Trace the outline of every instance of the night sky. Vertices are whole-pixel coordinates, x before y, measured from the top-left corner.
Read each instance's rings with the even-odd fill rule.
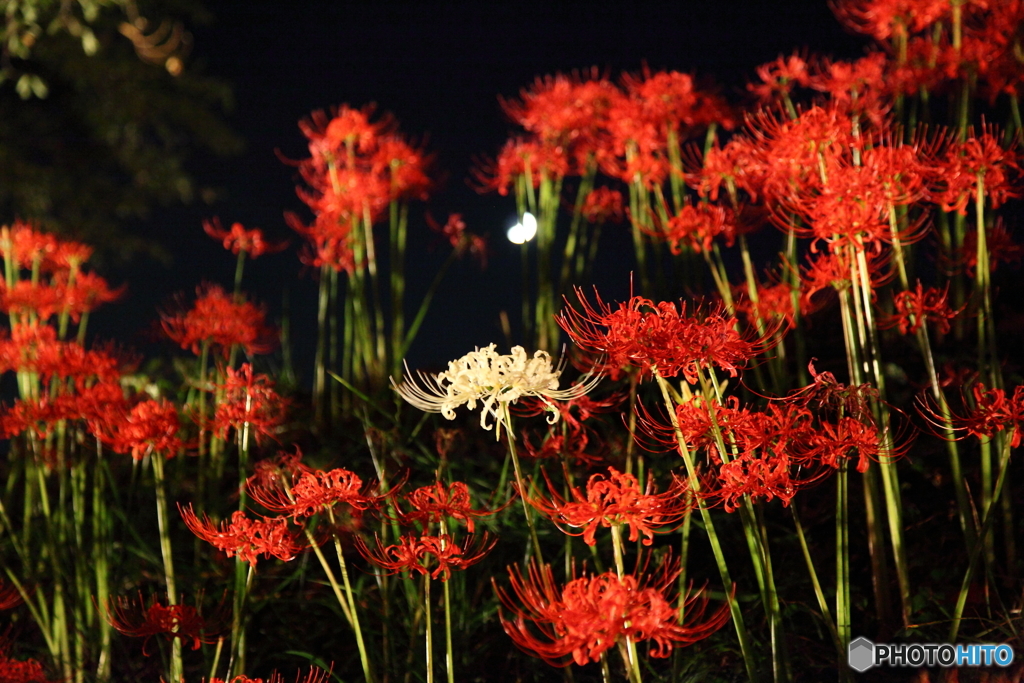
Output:
[[[308,155],[296,122],[314,110],[345,103],[358,107],[371,102],[396,117],[404,134],[422,141],[435,156],[435,176],[442,180],[426,207],[414,207],[410,214],[410,283],[425,286],[447,253],[422,222],[424,208],[443,223],[449,212],[462,212],[470,231],[490,237],[491,256],[485,272],[469,259],[453,267],[409,357],[412,366],[437,366],[478,346],[503,342],[498,321],[502,308],[514,318],[519,305],[519,256],[504,234],[516,214],[513,198],[477,194],[467,183],[470,169],[481,156],[493,156],[514,129],[499,108],[498,97],[514,97],[538,76],[597,66],[616,79],[623,70],[638,72],[645,62],[653,70],[680,70],[713,80],[731,100],[738,101],[756,66],[799,48],[844,59],[861,55],[868,41],[843,31],[823,0],[744,2],[739,0],[652,2],[381,2],[213,0],[206,3],[215,19],[207,26],[190,26],[195,42],[188,67],[232,84],[236,106],[227,118],[248,145],[243,155],[225,159],[196,159],[192,170],[200,183],[221,189],[215,203],[157,210],[137,228],[164,244],[176,257],[170,268],[144,261],[110,274],[115,284],[127,279],[131,296],[97,318],[99,333],[126,339],[156,317],[155,307],[177,291],[190,291],[204,279],[231,285],[235,258],[201,232],[201,219],[215,216],[265,230],[274,239],[292,238],[292,249],[247,263],[246,289],[277,317],[286,288],[291,302],[297,370],[308,383],[315,339],[316,283],[296,259],[297,238],[285,225],[281,214],[288,209],[309,217],[294,191],[297,173],[277,156],[298,159]],[[612,299],[628,292],[629,260],[615,255],[633,251],[625,231],[605,230],[597,270]]]

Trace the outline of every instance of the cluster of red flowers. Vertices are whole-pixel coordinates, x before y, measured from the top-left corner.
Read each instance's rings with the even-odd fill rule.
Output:
[[[258,228],[247,230],[241,223],[235,222],[228,231],[223,228],[218,218],[203,222],[203,229],[210,237],[222,243],[223,247],[237,255],[243,252],[250,258],[254,259],[268,253],[274,253],[282,250],[287,246],[287,242],[271,243],[266,241],[262,231]]]
[[[218,285],[207,285],[197,289],[197,298],[190,309],[164,313],[162,321],[163,329],[169,338],[183,348],[199,355],[204,344],[209,344],[219,349],[225,359],[229,357],[232,347],[239,346],[249,355],[266,353],[273,349],[276,344],[274,331],[266,325],[264,311],[250,302],[238,301],[227,293]]]
[[[20,660],[13,659],[9,654],[12,645],[4,640],[0,645],[0,679],[6,683],[51,683],[56,680],[49,677],[41,664],[34,659]]]
[[[251,364],[245,363],[237,370],[226,368],[224,384],[218,387],[222,397],[216,407],[213,420],[213,432],[224,439],[231,428],[240,432],[247,428],[253,432],[257,441],[263,436],[274,438],[277,428],[284,422],[286,402],[273,388],[274,383],[267,375],[254,373]]]
[[[850,28],[873,37],[899,56],[886,69],[885,80],[894,93],[916,94],[922,87],[932,91],[943,90],[969,73],[992,101],[1001,93],[1016,95],[1020,92],[1021,77],[1019,61],[1014,51],[1019,26],[1024,19],[1024,4],[1018,0],[955,2],[944,0],[838,0],[834,5],[838,18]],[[959,22],[953,20],[954,4],[959,12]]]
[[[673,171],[670,150],[713,124],[733,128],[735,117],[723,99],[714,93],[697,87],[692,76],[675,71],[651,73],[646,67],[640,76],[624,74],[618,86],[595,69],[571,76],[557,75],[538,79],[533,86],[522,91],[519,99],[501,102],[507,114],[528,133],[509,140],[494,162],[476,171],[482,189],[507,194],[518,178],[527,178],[536,188],[543,176],[553,179],[586,174],[599,167],[609,176],[628,183],[637,179],[649,186],[662,184]],[[600,205],[614,207],[612,195],[602,194]],[[590,208],[589,215],[615,216],[615,208],[598,213]]]
[[[597,297],[594,306],[578,291],[578,298],[583,302],[581,312],[569,306],[557,318],[557,322],[569,335],[573,342],[582,348],[600,355],[613,378],[625,367],[636,367],[646,374],[656,370],[662,377],[682,376],[691,384],[697,384],[700,374],[716,367],[735,377],[748,361],[771,345],[770,334],[752,338],[737,331],[735,318],[727,314],[720,306],[698,307],[688,316],[685,301],[678,306],[670,302],[657,303],[641,297],[634,297],[614,309]]]
[[[998,388],[988,388],[979,381],[971,389],[971,409],[966,415],[954,417],[954,426],[974,437],[990,439],[1000,432],[1008,432],[1010,447],[1015,448],[1019,446],[1024,432],[1024,385],[1016,386],[1009,395],[1006,390]],[[930,419],[940,425],[938,416],[931,414]]]
[[[316,267],[327,266],[337,271],[351,271],[358,266],[355,255],[356,243],[367,238],[361,237],[382,215],[390,203],[426,198],[431,185],[427,172],[429,158],[398,134],[390,116],[372,122],[372,108],[356,109],[341,105],[329,116],[322,111],[314,112],[309,119],[300,122],[300,128],[308,140],[311,157],[298,163],[300,173],[307,186],[298,188],[298,195],[314,214],[313,222],[306,226],[294,213],[286,216],[289,225],[308,240],[312,251],[305,260]]]
[[[813,383],[783,398],[770,400],[765,408],[760,410],[740,406],[738,399],[731,397],[723,404],[694,399],[676,406],[676,421],[689,451],[707,454],[699,465],[700,496],[710,504],[721,503],[728,512],[736,511],[744,497],[769,501],[777,499],[787,506],[799,489],[819,482],[847,462],[854,462],[858,471],[865,472],[872,462],[897,458],[904,452],[906,444],[898,448],[889,444],[885,433],[876,425],[868,401],[877,397],[869,386],[848,386],[838,383],[830,372],[816,373],[812,366]],[[671,448],[678,447],[673,427],[646,416],[640,421],[644,431],[658,443]]]
[[[509,568],[511,593],[496,587],[501,603],[514,614],[512,619],[502,618],[502,626],[517,646],[555,666],[567,666],[571,661],[579,665],[598,661],[603,653],[628,638],[634,642],[651,641],[650,657],[667,657],[675,647],[690,645],[712,634],[728,621],[729,615],[726,604],[705,618],[707,602],[693,594],[686,601],[687,626],[677,623],[679,611],[664,594],[678,571],[663,571],[660,577],[649,583],[633,575],[618,576],[611,572],[571,579],[562,589],[555,584],[550,566],[530,564],[527,577],[522,576],[518,568]]]
[[[360,538],[355,539],[357,550],[372,563],[391,573],[407,571],[446,581],[450,578],[452,570],[463,570],[481,560],[496,545],[497,539],[485,533],[478,537],[468,536],[459,546],[450,535],[444,533],[437,535],[422,535],[418,537],[411,534],[400,536],[398,544],[385,546],[376,538],[376,548],[371,549]]]
[[[925,288],[919,280],[915,289],[897,293],[893,301],[895,310],[891,319],[880,321],[880,326],[885,327],[897,326],[901,334],[916,334],[927,322],[931,322],[941,335],[950,332],[950,323],[960,312],[952,309],[948,302],[948,288],[941,290],[933,287]]]
[[[123,292],[123,288],[112,291],[102,277],[82,269],[91,254],[92,249],[77,242],[58,240],[55,236],[41,232],[28,223],[16,221],[13,225],[0,228],[0,257],[11,265],[8,275],[16,275],[13,279],[0,278],[0,310],[10,316],[12,324],[20,322],[45,322],[58,315],[67,316],[76,323],[86,314],[103,304],[117,300]],[[16,276],[22,269],[33,272],[34,276],[24,279]]]
[[[190,506],[186,508],[178,507],[188,529],[201,539],[209,543],[229,557],[237,557],[254,567],[261,553],[266,558],[275,557],[283,561],[288,561],[294,558],[303,548],[296,533],[288,526],[286,518],[267,518],[260,520],[249,519],[242,511],[234,511],[230,520],[217,525],[205,516],[201,521]]]
[[[201,643],[215,642],[216,638],[212,636],[210,626],[195,607],[183,604],[165,605],[153,598],[147,608],[141,594],[137,600],[118,598],[107,610],[107,621],[118,631],[127,636],[145,638],[145,643],[154,636],[162,635],[169,641],[177,638],[183,641],[192,641],[192,649],[198,649]]]
[[[211,678],[207,683],[286,683],[282,674],[274,672],[268,679],[258,678],[253,678],[243,675],[239,675],[229,679]],[[327,683],[330,677],[331,672],[311,667],[309,672],[304,678],[299,671],[296,676],[296,683]]]
[[[418,524],[422,532],[408,532],[399,537],[398,543],[385,546],[378,537],[372,550],[362,539],[356,539],[356,546],[360,553],[374,564],[389,572],[408,571],[447,581],[453,570],[462,570],[480,561],[494,546],[498,540],[486,533],[474,536],[474,518],[492,515],[500,510],[478,510],[472,508],[468,487],[462,482],[447,484],[440,482],[418,488],[402,497],[412,510],[403,514],[396,499],[395,504],[400,521],[404,524]],[[460,544],[455,541],[447,520],[461,520],[469,533]],[[436,534],[429,533],[434,524],[440,524],[442,531]]]
[[[625,525],[630,529],[629,540],[636,542],[642,533],[644,545],[652,545],[655,528],[673,528],[695,507],[695,502],[686,495],[687,489],[683,482],[677,481],[666,491],[660,494],[654,492],[653,479],[649,479],[646,489],[642,492],[635,476],[609,467],[608,474],[594,474],[587,481],[585,494],[577,486],[570,489],[571,500],[566,500],[548,478],[549,498],[523,493],[529,504],[553,520],[568,535],[582,535],[585,542],[591,546],[595,545],[597,528]],[[579,533],[565,529],[583,529]]]
[[[577,464],[592,464],[600,462],[603,452],[607,450],[609,435],[601,438],[589,424],[596,414],[616,411],[625,396],[614,394],[604,399],[595,399],[587,395],[564,401],[543,401],[530,397],[522,399],[513,410],[519,415],[536,416],[558,410],[560,420],[548,426],[547,431],[538,444],[531,439],[528,431],[523,430],[523,446],[528,457],[539,459],[563,458]]]

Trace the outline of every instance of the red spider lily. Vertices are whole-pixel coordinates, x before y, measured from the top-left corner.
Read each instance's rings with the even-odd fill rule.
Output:
[[[924,325],[926,321],[934,324],[941,335],[950,332],[950,323],[964,308],[954,311],[948,303],[948,286],[942,290],[932,287],[925,289],[919,280],[915,289],[897,293],[894,297],[895,312],[890,318],[879,320],[879,327],[898,327],[901,334],[916,334]]]
[[[335,159],[349,152],[366,152],[371,150],[376,143],[377,137],[387,132],[393,125],[393,120],[388,114],[375,122],[370,122],[374,112],[374,104],[358,109],[344,105],[332,109],[330,119],[323,110],[314,111],[308,119],[300,120],[298,126],[309,142],[310,153],[314,162],[322,162]]]
[[[37,344],[34,348],[24,349],[23,353],[18,352],[17,347],[21,345],[15,336],[8,342],[0,340],[0,358],[8,358],[6,344],[11,344],[10,355],[24,358],[17,367],[12,366],[8,369],[30,370],[38,374],[42,383],[55,378],[63,380],[65,388],[77,387],[81,389],[95,380],[102,382],[116,382],[120,379],[123,360],[104,350],[87,350],[75,342],[61,342],[51,341]]]
[[[577,465],[595,465],[601,462],[600,455],[588,452],[588,447],[591,439],[586,431],[581,431],[577,434],[564,434],[549,428],[548,433],[541,438],[540,442],[535,444],[529,432],[524,430],[522,437],[523,443],[524,455],[537,460],[546,459],[562,459]]]
[[[549,426],[539,445],[535,445],[531,440],[528,432],[523,433],[523,443],[527,456],[538,459],[562,457],[578,464],[597,464],[600,460],[600,455],[586,452],[594,431],[587,423],[595,414],[615,411],[622,402],[624,395],[614,394],[604,399],[594,399],[586,395],[567,400],[552,400],[548,403],[533,397],[524,398],[512,409],[515,414],[528,417],[547,415]],[[612,374],[620,368],[601,368],[593,365],[585,371],[596,374],[603,372]],[[552,423],[552,417],[557,410],[559,419]],[[597,439],[598,447],[606,445],[601,439]]]
[[[596,304],[592,306],[578,289],[577,297],[582,303],[582,312],[568,306],[556,317],[557,322],[569,335],[572,341],[584,349],[605,355],[609,366],[620,367],[631,365],[646,373],[656,369],[662,377],[673,377],[682,374],[690,384],[697,384],[699,369],[716,366],[734,376],[753,357],[770,347],[772,330],[758,338],[746,338],[736,331],[735,318],[726,314],[720,306],[698,307],[688,316],[685,302],[678,307],[670,302],[657,303],[641,297],[634,297],[614,310],[596,295]]]
[[[4,283],[0,281],[0,310],[10,316],[34,316],[41,320],[47,320],[64,309],[64,291],[47,283],[39,283],[26,280],[16,281],[13,287],[9,287]]]
[[[253,260],[264,254],[279,252],[288,246],[286,241],[270,243],[265,240],[262,230],[258,228],[246,230],[242,224],[238,222],[232,223],[230,230],[224,230],[218,217],[211,220],[204,220],[202,224],[204,231],[212,238],[222,243],[223,247],[236,255],[243,251]]]
[[[695,88],[693,76],[675,71],[652,73],[645,65],[640,79],[625,73],[622,80],[628,95],[640,103],[644,119],[651,122],[660,129],[671,128],[680,140],[693,136],[714,122],[727,130],[732,130],[736,124],[733,112],[725,100],[712,92]]]
[[[589,156],[594,154],[604,133],[611,108],[623,96],[618,88],[594,68],[569,76],[562,74],[537,78],[532,88],[522,89],[519,100],[501,100],[502,107],[509,117],[535,136],[544,147],[564,149],[572,163],[571,173],[580,173],[587,165]]]
[[[40,232],[30,223],[16,221],[10,226],[0,226],[0,257],[13,262],[19,268],[29,268],[42,265],[45,259],[53,255],[58,250],[58,239],[53,235]]]
[[[564,148],[547,146],[538,142],[519,139],[510,139],[493,162],[483,162],[473,172],[478,191],[483,192],[497,191],[501,196],[506,196],[518,178],[527,177],[532,181],[533,188],[539,187],[542,177],[552,178],[562,178],[569,174],[570,166]]]
[[[922,32],[950,11],[950,0],[833,0],[832,7],[838,19],[851,29],[872,36],[880,41],[895,37],[905,38],[910,34]]]
[[[468,252],[478,260],[481,268],[486,268],[487,260],[487,243],[485,238],[468,232],[461,213],[451,213],[443,226],[438,224],[428,212],[426,216],[426,221],[429,227],[443,236],[450,244],[457,254],[461,255]]]
[[[759,157],[765,168],[763,192],[768,199],[783,201],[815,191],[829,178],[834,167],[846,158],[847,152],[856,141],[852,134],[853,127],[848,115],[834,104],[827,107],[813,106],[800,113],[797,119],[792,119],[784,112],[762,110],[747,119],[747,125]]]
[[[1015,387],[1012,393],[1008,396],[1006,390],[995,388],[988,389],[983,383],[979,382],[972,387],[971,394],[974,404],[972,410],[965,415],[952,417],[955,428],[977,438],[991,439],[997,432],[1008,431],[1010,436],[1010,448],[1017,448],[1022,440],[1022,429],[1024,429],[1024,385]],[[934,424],[941,425],[942,421],[933,409],[926,406],[921,412]]]
[[[837,381],[831,372],[817,372],[814,366],[815,358],[808,365],[808,369],[814,381],[808,386],[795,390],[788,395],[785,400],[790,403],[822,412],[829,418],[847,416],[866,422],[873,420],[870,403],[879,399],[878,391],[869,384],[853,385],[845,385]]]
[[[425,526],[429,523],[437,523],[447,518],[465,521],[467,532],[474,533],[474,518],[488,516],[500,511],[506,506],[493,510],[472,510],[468,487],[465,483],[457,482],[447,485],[440,481],[434,484],[418,488],[403,497],[407,503],[413,507],[413,511],[399,515],[402,523],[418,522]]]
[[[368,160],[371,173],[385,179],[389,186],[388,197],[391,201],[411,199],[426,200],[431,183],[426,171],[430,158],[400,137],[392,135],[380,139],[374,152]]]
[[[131,454],[134,459],[139,460],[153,453],[159,453],[162,457],[169,458],[184,450],[186,445],[180,435],[182,427],[176,406],[164,400],[147,400],[138,403],[129,410],[116,415],[110,415],[99,436],[106,443],[116,452]]]
[[[882,126],[884,117],[889,108],[888,87],[884,77],[887,60],[886,53],[875,51],[853,62],[833,62],[825,60],[811,79],[811,87],[829,94],[831,103],[837,104],[854,115],[866,117],[876,126]]]
[[[687,147],[688,161],[687,166],[690,171],[687,175],[687,181],[700,195],[714,201],[718,200],[721,188],[723,184],[731,194],[738,190],[744,190],[754,202],[762,194],[769,167],[768,162],[759,146],[741,135],[736,135],[724,147],[714,146],[703,156],[698,147],[691,145]]]
[[[631,575],[619,577],[612,572],[572,579],[561,589],[555,584],[550,566],[531,563],[525,578],[517,566],[509,568],[511,592],[494,587],[502,604],[514,614],[512,619],[502,619],[503,628],[517,646],[554,666],[567,666],[571,661],[579,665],[598,661],[604,652],[629,638],[634,642],[653,641],[649,654],[654,657],[667,657],[673,648],[692,644],[714,633],[729,620],[727,604],[705,618],[708,602],[696,593],[685,598],[687,625],[677,623],[678,610],[665,595],[665,591],[678,574],[678,569],[661,571],[661,576],[651,581]]]
[[[266,375],[253,373],[251,364],[245,363],[237,371],[227,367],[225,383],[217,388],[223,392],[223,397],[217,405],[213,419],[214,433],[223,438],[231,428],[241,432],[247,425],[255,434],[257,441],[263,436],[273,437],[285,418],[285,400],[273,390],[273,381]]]
[[[701,493],[708,499],[716,498],[722,501],[725,512],[733,512],[739,508],[741,500],[746,497],[768,501],[777,498],[787,507],[795,494],[797,486],[792,476],[794,465],[790,458],[784,454],[764,458],[751,453],[743,453],[718,468],[717,481]]]
[[[276,481],[267,481],[266,477],[252,476],[247,482],[247,489],[252,498],[268,509],[291,517],[296,521],[327,511],[339,503],[360,512],[376,506],[379,501],[391,493],[376,496],[370,494],[359,476],[348,470],[339,468],[328,471],[314,470],[302,466],[293,470],[289,475],[278,477]]]
[[[985,236],[990,269],[993,273],[1001,264],[1019,263],[1024,257],[1024,247],[1015,241],[1001,217],[998,217],[992,226],[986,228]],[[959,252],[959,261],[963,264],[965,273],[973,278],[976,269],[978,256],[977,241],[978,235],[976,230],[971,230],[966,233]]]
[[[67,270],[78,271],[79,267],[89,259],[93,252],[93,248],[84,244],[68,240],[59,240],[56,248],[49,256],[48,261],[43,264],[43,269],[58,271]]]
[[[116,381],[100,381],[71,393],[61,393],[34,398],[18,399],[0,415],[0,435],[5,438],[32,431],[40,440],[46,438],[63,422],[74,420],[83,420],[89,425],[89,432],[102,438],[108,425],[123,419],[127,409],[121,385]]]
[[[94,311],[101,305],[119,300],[123,295],[126,289],[124,285],[116,289],[110,289],[105,279],[93,273],[78,271],[75,276],[72,284],[66,284],[64,276],[54,278],[55,283],[64,288],[64,308],[61,312],[69,313],[73,321],[78,322],[83,313]]]
[[[796,86],[808,87],[810,83],[810,77],[806,60],[798,54],[794,54],[788,57],[779,57],[775,60],[757,67],[756,72],[761,83],[757,84],[752,83],[747,85],[747,90],[753,94],[762,103],[771,103],[778,99],[788,97]]]
[[[144,638],[143,653],[151,637],[162,634],[169,642],[176,638],[184,642],[192,640],[192,650],[199,649],[201,643],[211,644],[218,639],[209,634],[208,622],[200,614],[196,607],[182,604],[164,606],[154,597],[147,608],[140,593],[137,601],[127,598],[119,598],[106,609],[106,619],[111,626],[124,635]]]
[[[4,411],[0,418],[0,438],[10,438],[19,434],[31,432],[40,440],[45,439],[50,436],[61,422],[77,416],[69,413],[65,402],[44,397],[39,399],[17,400],[11,408]]]
[[[192,308],[185,312],[163,315],[162,325],[167,336],[183,348],[198,354],[204,342],[208,342],[220,348],[226,359],[234,345],[240,345],[249,355],[269,352],[274,346],[272,330],[265,325],[265,312],[250,302],[237,302],[218,285],[208,285],[197,289],[197,298]]]
[[[128,409],[119,383],[99,382],[76,393],[33,399],[20,399],[0,414],[0,438],[8,438],[31,431],[39,440],[49,437],[62,422],[81,419],[87,423],[91,434],[103,440],[111,430],[110,425],[122,422]]]
[[[681,521],[695,506],[685,494],[684,485],[678,481],[668,490],[660,494],[654,493],[653,478],[649,478],[646,490],[642,492],[635,476],[609,467],[607,475],[594,474],[587,480],[585,495],[577,486],[570,489],[571,501],[562,497],[545,473],[550,497],[524,495],[529,504],[553,520],[565,534],[576,536],[581,534],[585,542],[593,547],[596,543],[597,528],[627,525],[630,531],[629,540],[635,542],[643,535],[643,545],[653,544],[654,529],[672,526]],[[567,531],[564,527],[584,530],[580,532]]]
[[[1021,171],[1014,148],[1004,149],[992,127],[987,127],[979,136],[971,128],[965,141],[952,141],[947,148],[945,156],[937,162],[935,198],[945,212],[954,211],[966,216],[968,204],[973,201],[981,189],[988,204],[995,210],[1009,199],[1020,196],[1019,175]]]
[[[681,254],[685,245],[697,253],[711,250],[713,240],[717,237],[724,236],[726,245],[731,247],[735,241],[736,229],[733,219],[732,212],[721,206],[705,202],[684,204],[659,230],[647,233],[666,240],[673,254]]]
[[[207,683],[285,683],[285,679],[280,673],[274,672],[270,677],[265,680],[261,678],[251,678],[243,675],[239,675],[229,679],[211,678]],[[331,672],[311,667],[310,672],[303,678],[300,670],[296,675],[296,683],[327,683]]]
[[[624,216],[623,199],[621,192],[605,187],[594,188],[586,197],[581,212],[584,218],[591,223],[599,223],[609,222],[618,223],[622,221]]]
[[[276,457],[264,459],[254,463],[254,474],[247,480],[246,484],[250,493],[256,489],[279,489],[285,486],[291,486],[303,472],[312,472],[313,470],[301,462],[302,456],[301,450],[296,446],[296,453],[290,453],[280,452]]]
[[[817,307],[814,301],[815,295],[824,290],[833,290],[840,291],[851,286],[852,265],[855,260],[855,252],[851,249],[844,249],[835,252],[809,256],[809,264],[801,269],[801,308],[810,311]],[[888,249],[876,253],[870,252],[865,253],[870,285],[873,291],[885,285],[895,277],[895,269],[886,269],[890,255]]]
[[[830,171],[827,182],[822,184],[815,193],[790,198],[785,204],[787,208],[803,216],[809,227],[793,228],[789,218],[774,214],[777,221],[782,220],[787,229],[795,229],[798,234],[813,238],[812,250],[820,242],[827,243],[832,251],[837,251],[839,247],[848,245],[858,248],[870,247],[877,254],[882,244],[892,242],[889,213],[893,203],[890,188],[876,169],[866,166],[838,165]],[[902,228],[898,234],[901,242],[909,242],[921,236],[921,220]]]
[[[31,659],[23,661],[15,660],[9,656],[10,642],[0,643],[0,679],[6,683],[56,683],[56,679],[51,679],[47,676],[43,667],[38,661]]]
[[[308,187],[297,188],[298,195],[314,214],[314,222],[306,227],[294,214],[287,217],[289,225],[309,239],[316,256],[306,259],[317,266],[328,265],[337,270],[350,270],[359,265],[353,262],[351,239],[353,226],[365,220],[373,223],[379,219],[390,202],[426,198],[430,183],[425,171],[428,161],[423,153],[392,132],[394,122],[389,116],[375,123],[370,121],[372,109],[355,110],[345,106],[336,110],[330,119],[322,112],[315,112],[309,120],[300,122],[300,127],[309,141],[311,157],[298,163],[300,174]]]
[[[625,397],[621,394],[614,394],[604,399],[594,399],[589,396],[582,396],[565,401],[552,401],[550,405],[533,398],[524,399],[515,409],[516,414],[527,416],[537,416],[557,410],[560,417],[559,424],[550,425],[538,445],[534,444],[527,432],[523,433],[523,445],[527,456],[537,459],[561,458],[576,464],[594,465],[601,461],[601,454],[608,448],[608,439],[597,438],[595,430],[587,424],[595,414],[616,411]],[[587,451],[592,440],[598,445],[598,452],[594,453]],[[612,372],[618,368],[607,371]]]
[[[68,314],[73,321],[78,322],[83,313],[90,312],[105,303],[116,301],[123,293],[124,287],[111,291],[104,279],[97,275],[80,271],[75,274],[74,281],[70,282],[68,273],[64,272],[57,274],[48,282],[17,281],[12,288],[0,281],[0,310],[13,316],[26,315],[34,316],[41,320],[47,320],[57,314]]]
[[[781,319],[789,327],[795,326],[794,293],[799,293],[790,283],[781,281],[774,284],[759,284],[756,289],[757,301],[755,302],[750,296],[748,283],[744,282],[732,288],[733,302],[733,310],[738,314],[744,315],[749,323],[753,324],[757,321],[771,321],[775,319]],[[801,313],[805,315],[810,312],[807,308],[801,309]]]
[[[296,534],[288,528],[287,519],[282,517],[254,520],[247,518],[243,512],[235,511],[232,515],[230,522],[222,522],[218,527],[205,514],[201,521],[193,511],[191,504],[185,509],[179,505],[179,510],[186,525],[196,536],[209,543],[229,557],[237,557],[255,567],[259,555],[269,558],[275,557],[283,561],[291,561],[303,548]]]
[[[601,461],[601,454],[608,449],[607,439],[595,438],[598,434],[586,422],[599,413],[607,413],[617,410],[625,398],[624,394],[612,394],[606,398],[596,399],[589,396],[580,396],[566,400],[553,400],[550,405],[535,398],[525,398],[516,406],[515,413],[527,417],[548,414],[550,419],[552,411],[558,411],[559,423],[548,427],[548,432],[537,445],[531,440],[528,433],[523,433],[522,441],[526,456],[540,460],[558,458],[579,465],[595,465]],[[597,443],[598,453],[589,453],[588,447],[592,440]]]
[[[385,547],[377,536],[375,549],[370,549],[360,537],[355,539],[356,548],[367,560],[390,573],[409,571],[445,581],[450,578],[452,570],[463,570],[481,560],[496,545],[497,539],[485,533],[481,536],[467,536],[461,546],[455,543],[450,535],[444,534],[437,536],[423,535],[418,537],[407,534],[400,537],[399,543]]]

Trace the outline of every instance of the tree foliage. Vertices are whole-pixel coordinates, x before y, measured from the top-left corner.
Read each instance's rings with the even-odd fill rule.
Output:
[[[141,7],[128,0],[10,0],[5,7],[0,74],[0,223],[16,218],[38,221],[53,230],[102,246],[107,256],[126,257],[155,247],[125,231],[126,222],[144,216],[152,206],[212,198],[212,189],[198,186],[193,174],[196,160],[205,154],[226,155],[239,151],[242,141],[227,127],[222,115],[231,108],[231,90],[225,83],[204,75],[186,62],[191,40],[184,23],[210,19],[198,4],[162,0]],[[160,20],[147,20],[141,12]]]

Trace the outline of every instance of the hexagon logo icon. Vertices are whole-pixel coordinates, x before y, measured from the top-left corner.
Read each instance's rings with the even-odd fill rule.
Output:
[[[850,642],[848,649],[848,663],[851,668],[858,672],[863,672],[874,666],[874,646],[873,642],[863,637],[860,637]]]

